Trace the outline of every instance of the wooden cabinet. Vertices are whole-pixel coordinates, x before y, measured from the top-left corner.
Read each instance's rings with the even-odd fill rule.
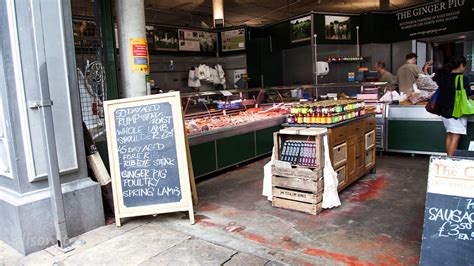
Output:
[[[356,137],[352,136],[348,138],[347,143],[348,150],[347,155],[347,166],[348,178],[350,182],[352,178],[356,173],[356,158],[357,146],[357,142]]]
[[[375,168],[375,116],[367,116],[367,117],[357,119],[353,121],[343,123],[334,127],[328,128],[329,132],[330,157],[337,174],[339,182],[338,190],[340,191]]]

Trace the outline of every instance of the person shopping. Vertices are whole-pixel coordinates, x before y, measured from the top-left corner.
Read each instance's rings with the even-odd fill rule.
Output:
[[[447,64],[448,73],[440,76],[437,80],[439,91],[438,101],[443,123],[446,129],[447,133],[445,141],[446,151],[449,156],[453,156],[458,146],[461,136],[467,134],[467,116],[456,118],[452,117],[455,102],[456,92],[456,86],[455,82],[458,75],[462,75],[463,77],[462,82],[464,83],[464,87],[467,96],[472,98],[472,91],[471,91],[468,77],[463,74],[466,64],[466,59],[462,56],[456,56],[451,58]],[[458,89],[461,85],[457,84]]]

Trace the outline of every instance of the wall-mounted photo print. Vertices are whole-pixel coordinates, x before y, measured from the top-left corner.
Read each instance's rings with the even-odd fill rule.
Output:
[[[308,17],[305,17],[293,20],[290,21],[290,37],[291,43],[299,42],[303,41],[310,40],[311,36],[311,16],[306,16]]]
[[[154,50],[176,51],[178,51],[178,34],[177,30],[173,29],[155,29],[154,34]]]
[[[350,40],[351,38],[351,24],[350,17],[342,16],[325,16],[325,38],[328,40]]]

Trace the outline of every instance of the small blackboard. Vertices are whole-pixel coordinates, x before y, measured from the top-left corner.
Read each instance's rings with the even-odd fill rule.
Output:
[[[422,244],[420,260],[420,265],[474,265],[474,161],[469,159],[450,157],[432,157],[430,163],[424,222]]]
[[[134,216],[186,210],[190,212],[190,218],[193,222],[191,193],[189,177],[185,134],[179,93],[168,93],[159,95],[124,99],[105,102],[108,144],[117,224],[120,226],[120,218]]]

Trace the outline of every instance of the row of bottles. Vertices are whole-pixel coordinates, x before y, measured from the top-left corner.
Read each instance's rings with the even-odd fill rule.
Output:
[[[359,56],[330,56],[332,57],[328,57],[327,61],[328,63],[333,62],[346,61],[355,61],[353,62],[362,61],[363,59],[363,57]]]
[[[365,114],[364,109],[364,102],[356,100],[334,100],[332,101],[325,101],[312,104],[300,105],[296,105],[292,106],[291,111],[287,118],[287,124],[332,124],[351,119]]]

